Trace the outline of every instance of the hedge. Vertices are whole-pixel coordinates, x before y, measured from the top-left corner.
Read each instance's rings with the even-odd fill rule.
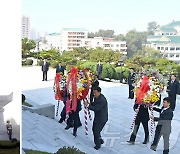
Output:
[[[32,65],[33,64],[33,60],[31,59],[27,59],[26,62],[27,65]]]

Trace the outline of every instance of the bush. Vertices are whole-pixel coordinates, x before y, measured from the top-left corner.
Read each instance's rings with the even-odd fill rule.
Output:
[[[86,153],[82,152],[78,149],[74,147],[62,147],[64,148],[60,148],[56,153],[57,154],[84,154]]]
[[[27,65],[32,65],[33,64],[33,60],[31,59],[27,59],[26,62]]]
[[[80,66],[83,68],[87,68],[91,70],[95,75],[96,73],[96,67],[97,63],[95,62],[86,62]]]
[[[68,64],[66,67],[66,70],[69,71],[70,71],[73,66],[73,65]]]
[[[55,67],[59,64],[58,63],[57,61],[51,61],[50,66],[53,68],[57,68]]]
[[[125,67],[117,67],[115,68],[116,74],[115,79],[118,80],[120,79],[120,75],[122,72],[122,79],[128,80],[127,79],[129,75],[129,68]]]
[[[42,66],[43,61],[42,60],[38,60],[37,64],[38,66]]]
[[[110,80],[115,78],[116,71],[115,70],[113,66],[112,65],[103,63],[103,69],[101,77],[102,79],[107,78],[111,79]]]

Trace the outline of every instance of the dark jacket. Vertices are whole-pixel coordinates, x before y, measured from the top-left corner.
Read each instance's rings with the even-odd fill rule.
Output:
[[[103,66],[101,65],[103,64],[98,65],[100,64],[97,64],[96,69],[97,73],[102,73]]]
[[[135,74],[134,72],[131,76],[131,72],[128,77],[128,84],[131,85],[135,82]]]
[[[44,66],[44,61],[42,64],[42,70],[43,72],[47,72],[49,69],[49,63],[47,61]]]
[[[171,121],[173,117],[173,111],[170,107],[162,112],[163,108],[163,106],[161,109],[154,107],[153,109],[158,112],[160,112],[160,115],[158,119],[158,117],[154,117],[154,121],[158,121],[158,124],[156,129],[159,129],[159,132],[161,132],[161,134],[170,134],[171,132]]]
[[[179,94],[179,81],[175,80],[172,84],[171,81],[173,80],[169,80],[168,82],[167,91],[169,95],[173,96],[177,94]]]
[[[61,66],[60,68],[59,64],[57,67],[56,65],[56,73],[60,73],[61,72],[64,76],[64,70],[65,70],[64,66]]]
[[[140,105],[139,111],[137,115],[136,120],[141,122],[148,121],[149,121],[149,117],[148,106],[141,104],[143,105]],[[133,110],[134,108],[134,110],[138,108],[138,104],[134,104]]]
[[[93,100],[94,96],[93,92],[93,88],[98,87],[99,86],[99,82],[100,81],[96,80],[92,83],[91,89],[90,98],[90,104]]]
[[[99,97],[94,99],[94,102],[90,103],[90,104],[88,108],[93,111],[95,112],[94,121],[94,122],[103,123],[108,121],[108,104],[106,99],[104,95],[102,93]]]

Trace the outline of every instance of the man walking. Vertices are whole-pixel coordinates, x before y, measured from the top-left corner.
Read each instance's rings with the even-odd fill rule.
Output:
[[[101,93],[101,88],[99,87],[94,87],[93,91],[94,95],[94,102],[90,103],[90,104],[87,102],[84,103],[90,110],[94,111],[95,115],[94,118],[92,131],[93,131],[95,147],[93,147],[97,150],[100,149],[102,143],[103,144],[104,142],[102,138],[101,139],[101,134],[100,134],[103,128],[108,120],[108,104],[106,99],[104,95],[102,94]]]
[[[47,73],[49,69],[49,64],[45,58],[42,64],[43,80],[41,81],[47,81]]]
[[[155,117],[150,117],[155,119],[154,120],[154,121],[158,121],[158,124],[156,128],[154,140],[150,148],[151,149],[155,151],[156,151],[157,146],[159,141],[161,137],[162,136],[163,136],[164,142],[164,147],[163,154],[168,154],[169,152],[169,138],[171,131],[171,121],[173,117],[173,112],[170,106],[171,100],[171,99],[167,97],[163,99],[163,107],[160,109],[154,107],[153,109],[158,112],[160,112],[160,116],[159,118]]]
[[[136,118],[134,128],[129,141],[127,141],[128,143],[133,144],[135,143],[135,138],[136,140],[137,133],[139,129],[140,123],[142,123],[144,129],[145,135],[144,141],[143,144],[147,144],[149,141],[149,132],[148,125],[149,117],[148,106],[147,106],[143,104],[140,107],[138,111],[137,107],[138,109],[138,104],[134,104],[134,111],[138,113]]]
[[[176,76],[177,75],[173,74],[171,75],[171,79],[169,80],[167,88],[168,96],[171,100],[171,102],[170,106],[173,111],[175,110],[176,104],[176,96],[179,92],[179,81],[176,80]]]
[[[99,61],[96,67],[96,68],[98,79],[101,79],[101,75],[102,73],[103,67],[100,61]]]
[[[56,68],[56,73],[62,73],[60,74],[64,75],[64,69],[65,71],[64,65],[63,67],[60,61],[58,65]]]
[[[135,81],[135,77],[134,68],[130,68],[130,73],[128,77],[129,93],[129,97],[128,98],[130,99],[134,99],[134,86],[133,85]]]

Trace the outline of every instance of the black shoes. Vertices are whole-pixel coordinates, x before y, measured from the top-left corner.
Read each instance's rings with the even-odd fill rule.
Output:
[[[102,139],[100,139],[100,143],[103,144],[104,144],[104,140]]]
[[[65,128],[65,130],[67,130],[71,128],[72,127],[67,125]]]
[[[61,119],[57,122],[62,123],[63,121],[63,119]]]
[[[73,132],[73,136],[76,137],[77,135],[77,133]]]
[[[99,150],[100,148],[100,146],[95,146],[94,149]]]
[[[135,144],[135,142],[133,141],[126,141],[130,144]]]
[[[150,149],[154,151],[156,151],[156,149],[154,145],[151,145]]]

